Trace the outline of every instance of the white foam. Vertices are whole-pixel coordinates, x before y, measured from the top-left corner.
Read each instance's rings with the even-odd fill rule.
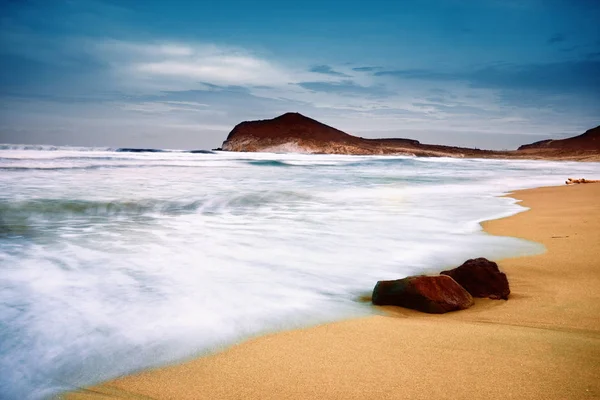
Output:
[[[259,333],[370,313],[370,306],[356,301],[359,296],[369,293],[377,280],[398,278],[412,274],[437,271],[476,256],[492,258],[543,251],[538,245],[515,239],[490,236],[482,232],[478,222],[524,210],[513,199],[494,197],[514,189],[562,183],[566,176],[600,177],[599,164],[522,161],[435,159],[326,155],[229,153],[210,154],[36,151],[2,150],[0,156],[0,205],[2,209],[0,248],[0,392],[8,398],[43,398],[74,385],[85,385],[123,373],[211,351]]]

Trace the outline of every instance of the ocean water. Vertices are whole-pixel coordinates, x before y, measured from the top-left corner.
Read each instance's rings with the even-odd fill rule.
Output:
[[[377,280],[439,271],[480,255],[492,259],[544,251],[541,245],[513,238],[491,236],[482,231],[478,222],[524,211],[513,199],[496,197],[515,189],[560,184],[568,177],[600,178],[600,164],[589,163],[466,159],[277,154],[160,152],[140,153],[99,149],[4,145],[0,147],[0,399],[41,399],[121,374],[212,352],[258,334],[375,313],[360,297],[369,294]]]

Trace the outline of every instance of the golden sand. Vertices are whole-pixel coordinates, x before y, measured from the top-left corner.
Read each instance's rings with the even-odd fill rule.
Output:
[[[514,236],[543,243],[548,251],[541,255],[501,260],[499,265],[509,278],[512,292],[509,301],[480,299],[468,310],[439,315],[429,315],[394,307],[386,307],[387,315],[351,320],[265,336],[242,343],[221,353],[184,363],[117,379],[65,397],[72,399],[126,398],[133,399],[502,399],[583,399],[600,398],[600,183],[519,191],[512,195],[532,210],[508,218],[486,222],[482,225],[489,234]]]

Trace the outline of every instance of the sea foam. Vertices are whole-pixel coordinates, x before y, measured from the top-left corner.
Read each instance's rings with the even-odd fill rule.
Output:
[[[7,399],[36,399],[140,369],[212,352],[254,335],[373,313],[375,309],[358,299],[369,294],[377,280],[438,271],[479,255],[493,259],[544,251],[540,245],[512,238],[490,236],[482,231],[479,222],[524,211],[514,199],[497,196],[518,188],[561,184],[567,176],[600,177],[598,164],[463,159],[284,154],[156,152],[117,152],[107,149],[26,148],[0,148],[0,394]]]

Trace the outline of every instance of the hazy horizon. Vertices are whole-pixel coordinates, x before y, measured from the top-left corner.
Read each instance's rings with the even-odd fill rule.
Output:
[[[381,0],[366,3],[310,0],[292,4],[232,0],[211,4],[174,1],[168,4],[158,1],[109,0],[53,1],[3,1],[0,34],[0,143],[117,147],[146,147],[183,149],[218,148],[235,125],[245,120],[270,119],[286,112],[298,112],[353,135],[370,138],[401,137],[428,143],[492,149],[512,149],[538,140],[576,136],[600,124],[600,32],[596,25],[600,15],[600,3],[589,1],[461,1],[451,0],[410,1],[399,4]]]

